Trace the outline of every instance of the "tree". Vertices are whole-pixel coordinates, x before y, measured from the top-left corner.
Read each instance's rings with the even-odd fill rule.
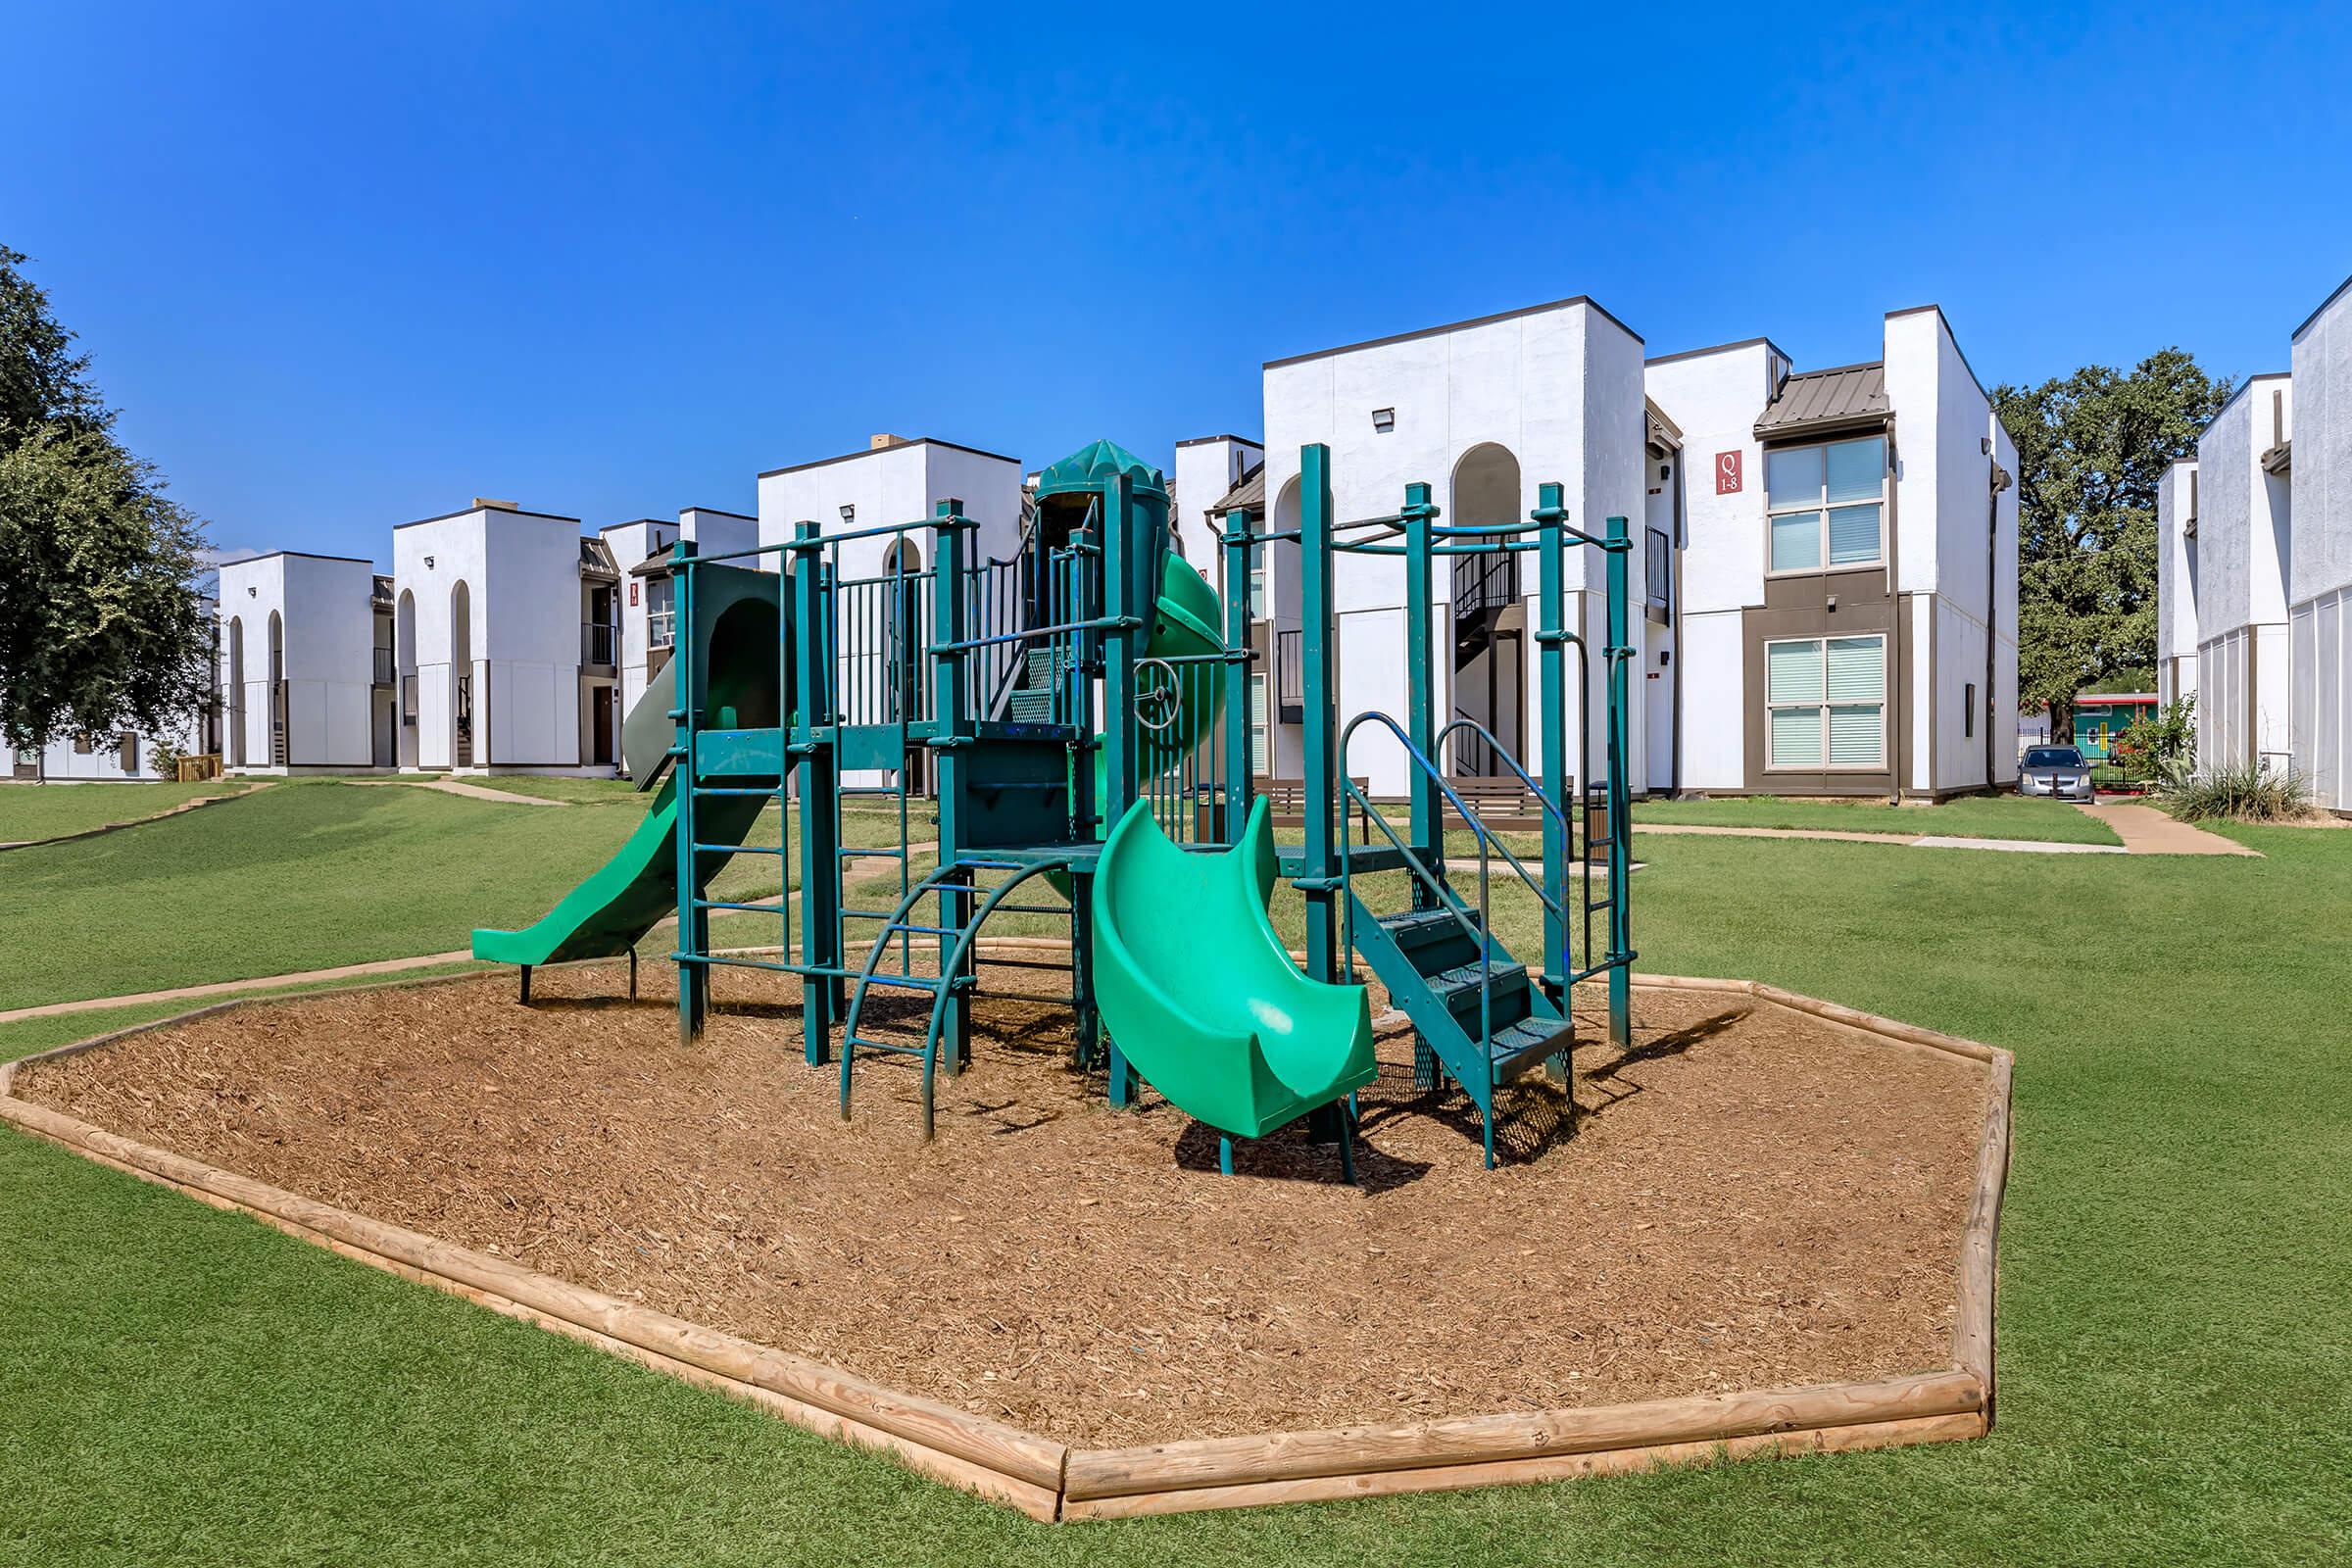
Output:
[[[2071,733],[2074,699],[2086,686],[2155,664],[2156,499],[2163,472],[2175,461],[2193,454],[2197,437],[2230,395],[2230,382],[2209,378],[2187,352],[2170,347],[2144,360],[2128,375],[2094,365],[2029,389],[2003,384],[1992,394],[1996,409],[2019,449],[2020,704],[2047,707],[2054,736]]]
[[[111,432],[115,417],[89,376],[87,356],[73,352],[73,335],[55,320],[45,293],[19,270],[25,257],[0,245],[0,737],[21,750],[36,750],[60,734],[98,734],[124,728],[166,732],[182,723],[211,691],[212,630],[198,588],[205,543],[198,520],[169,498],[154,468],[122,448]]]

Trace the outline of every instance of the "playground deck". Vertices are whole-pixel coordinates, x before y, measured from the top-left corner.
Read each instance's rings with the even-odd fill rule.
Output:
[[[1365,1092],[1359,1189],[1343,1187],[1298,1125],[1241,1149],[1239,1180],[1217,1177],[1215,1137],[1151,1095],[1135,1114],[1104,1109],[1099,1083],[1065,1071],[1071,1014],[1046,975],[995,970],[974,1011],[975,1069],[944,1084],[937,1141],[916,1141],[912,1072],[888,1061],[871,1068],[854,1123],[836,1120],[831,1076],[801,1062],[793,983],[768,973],[730,972],[700,1045],[675,1046],[666,965],[647,968],[644,1001],[628,1004],[617,964],[547,969],[527,1009],[501,979],[288,1003],[194,1021],[24,1073],[15,1092],[121,1133],[1066,1441],[1107,1444],[1560,1406],[1896,1374],[1946,1365],[1953,1322],[1952,1261],[1967,1211],[1984,1083],[1983,1070],[1729,997],[1644,992],[1634,1050],[1579,1054],[1579,1136],[1560,1139],[1562,1102],[1538,1080],[1509,1091],[1500,1170],[1479,1168],[1477,1119],[1464,1097],[1412,1090],[1409,1036],[1381,1040],[1382,1076]]]

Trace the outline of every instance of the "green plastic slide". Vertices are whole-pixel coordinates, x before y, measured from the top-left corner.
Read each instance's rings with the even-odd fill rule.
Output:
[[[661,779],[661,788],[646,815],[615,855],[538,921],[517,931],[475,929],[471,936],[475,958],[530,966],[626,954],[656,925],[675,912],[675,773],[666,766],[675,732],[675,664],[663,665],[623,720],[623,752],[640,790]],[[779,576],[720,564],[703,568],[704,583],[697,620],[711,662],[707,689],[711,719],[720,727],[773,725],[778,721],[776,651]],[[696,804],[696,839],[707,845],[740,846],[769,802],[763,798],[703,795]],[[700,856],[700,872],[707,882],[727,860],[723,855]]]
[[[1230,1135],[1254,1138],[1357,1090],[1376,1076],[1367,991],[1361,986],[1324,984],[1307,978],[1290,958],[1267,914],[1278,867],[1265,800],[1259,799],[1236,847],[1217,854],[1187,853],[1169,840],[1141,801],[1122,817],[1104,846],[1096,878],[1094,959],[1098,1000],[1105,1024],[1132,1065],[1159,1093],[1190,1115]]]
[[[649,811],[621,848],[606,864],[570,892],[542,919],[520,930],[474,929],[471,952],[476,959],[531,966],[625,954],[660,922],[675,912],[675,778],[664,778]],[[698,807],[698,842],[739,845],[767,803],[757,798],[704,798]],[[704,875],[713,874],[722,858],[705,856]]]

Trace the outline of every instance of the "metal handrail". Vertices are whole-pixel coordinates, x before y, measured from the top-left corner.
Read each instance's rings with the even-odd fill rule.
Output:
[[[1432,748],[1440,758],[1444,757],[1446,738],[1456,729],[1470,729],[1484,740],[1493,756],[1503,761],[1553,817],[1566,827],[1569,821],[1563,810],[1553,803],[1516,759],[1483,723],[1465,714],[1456,717],[1438,733]]]
[[[1493,834],[1445,777],[1441,768],[1413,745],[1393,717],[1377,710],[1368,710],[1349,722],[1341,735],[1340,756],[1347,756],[1347,744],[1354,729],[1367,719],[1377,719],[1394,733],[1411,760],[1436,782],[1454,807],[1466,826],[1480,839],[1482,859],[1482,887],[1485,879],[1485,864],[1489,845],[1550,911],[1564,920],[1564,910],[1547,894],[1511,850]],[[1369,803],[1349,779],[1346,792],[1357,796],[1369,808]],[[1438,858],[1444,861],[1443,822],[1439,824]]]

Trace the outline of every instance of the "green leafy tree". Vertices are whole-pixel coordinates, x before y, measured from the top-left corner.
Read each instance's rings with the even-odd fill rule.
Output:
[[[2048,709],[2054,735],[2072,734],[2074,699],[2084,690],[2153,666],[2156,655],[2156,499],[2163,472],[2175,461],[2193,454],[2197,438],[2230,394],[2230,382],[2210,378],[2184,350],[2170,347],[2144,360],[2128,374],[2095,365],[2028,389],[2004,384],[1993,393],[1995,405],[2019,451],[2019,705]]]
[[[25,257],[0,245],[0,736],[19,749],[37,749],[59,735],[134,728],[154,732],[180,724],[211,692],[212,631],[199,591],[205,542],[198,520],[169,498],[154,468],[122,448],[112,433],[114,416],[89,376],[87,356],[73,352],[73,335],[57,322],[44,292],[20,270]]]

